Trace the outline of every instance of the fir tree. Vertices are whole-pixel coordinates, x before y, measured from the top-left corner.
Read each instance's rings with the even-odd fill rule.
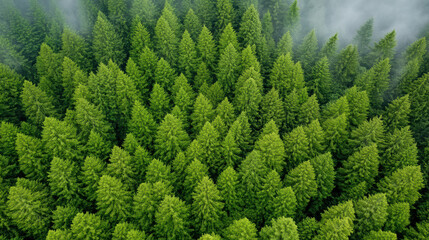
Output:
[[[178,41],[175,31],[164,16],[161,16],[158,20],[155,29],[155,36],[154,34],[155,44],[159,55],[174,66],[176,65],[177,58],[176,54]]]
[[[329,67],[329,62],[327,57],[323,57],[318,61],[315,64],[312,68],[309,75],[307,85],[309,89],[310,94],[316,94],[317,98],[321,103],[325,103],[329,101],[331,92],[332,84],[332,78]]]
[[[35,124],[40,125],[45,121],[45,117],[56,117],[57,113],[53,105],[51,100],[44,91],[43,91],[38,87],[27,81],[24,81],[23,90],[21,95],[23,107],[25,111],[25,115]]]
[[[165,239],[175,239],[179,238],[185,239],[190,238],[189,219],[189,212],[188,207],[183,201],[178,198],[173,196],[167,195],[160,203],[155,215],[155,224],[154,226],[157,237]]]
[[[321,126],[318,119],[317,119],[315,120],[314,120],[304,128],[304,131],[307,137],[308,141],[308,147],[309,157],[314,157],[318,155],[323,153],[326,147],[325,140],[325,135],[324,131]]]
[[[255,224],[250,221],[246,218],[243,218],[239,220],[234,220],[234,221],[230,226],[226,228],[224,236],[226,240],[256,240],[257,238],[257,230]]]
[[[261,124],[264,125],[268,123],[269,121],[273,120],[276,124],[276,125],[281,127],[283,124],[283,119],[285,116],[284,108],[283,106],[283,102],[280,97],[279,92],[274,88],[273,88],[266,94],[265,94],[261,102],[261,108],[260,106],[261,116]]]
[[[271,212],[271,214],[268,219],[272,218],[287,217],[294,217],[296,214],[297,203],[297,199],[294,192],[291,187],[283,187],[277,192],[277,196],[274,199],[271,206],[270,205],[269,209]]]
[[[193,194],[195,188],[200,181],[206,176],[208,176],[208,167],[200,162],[198,159],[194,158],[190,164],[186,167],[185,172],[185,181],[183,182],[184,192],[183,194],[186,201],[190,202],[192,198],[192,192]]]
[[[102,216],[107,217],[111,223],[117,223],[125,220],[129,218],[130,212],[131,193],[127,189],[122,183],[119,179],[107,175],[103,175],[100,179],[98,183],[98,187],[96,191],[96,197],[98,213]]]
[[[252,138],[252,134],[248,118],[245,112],[242,112],[237,118],[231,126],[229,131],[237,144],[241,151],[241,156],[243,157],[251,150]]]
[[[379,193],[380,194],[370,195],[356,202],[355,206],[356,214],[356,223],[355,227],[357,236],[361,236],[371,231],[381,230],[387,218],[387,213],[388,215],[387,209],[388,205],[386,195]]]
[[[156,21],[156,17],[158,14],[158,12],[154,3],[153,0],[133,0],[131,6],[130,13],[131,17],[135,18],[138,17],[141,22],[146,24],[146,28],[152,29],[155,27]]]
[[[238,90],[240,90],[244,84],[248,79],[252,78],[254,79],[259,90],[262,93],[264,89],[263,88],[263,80],[260,72],[256,71],[254,67],[251,67],[247,69],[241,74],[236,82],[235,87],[235,94],[238,95]]]
[[[297,223],[298,231],[300,239],[306,240],[310,240],[314,238],[316,234],[316,232],[319,228],[319,225],[315,218],[306,217],[305,219],[300,222]]]
[[[283,142],[278,134],[279,133],[273,133],[266,135],[261,138],[256,142],[255,146],[255,150],[258,150],[260,153],[263,161],[269,169],[276,170],[279,174],[282,173],[284,163],[285,151]]]
[[[344,151],[345,144],[348,138],[348,134],[347,130],[348,126],[347,119],[345,114],[341,114],[339,117],[327,119],[323,124],[323,126],[325,133],[326,138],[325,140],[327,144],[327,150],[331,152],[336,157],[340,156]]]
[[[109,161],[110,162],[107,166],[106,172],[109,176],[114,177],[121,181],[128,189],[133,190],[135,186],[135,182],[136,172],[132,163],[132,158],[129,153],[122,149],[117,146],[114,146],[111,153]]]
[[[182,73],[184,73],[187,78],[192,79],[195,74],[197,66],[197,57],[196,52],[195,45],[188,31],[186,29],[183,34],[182,39],[179,46],[179,69],[180,69]]]
[[[370,231],[370,233],[363,239],[367,240],[371,239],[378,240],[395,240],[397,239],[397,235],[395,233],[388,231],[384,231],[380,230],[378,231]]]
[[[196,12],[199,17],[199,18],[204,26],[207,26],[208,29],[213,29],[213,25],[215,24],[216,20],[216,5],[215,1],[203,0],[198,0],[196,1],[195,2]]]
[[[346,90],[346,92],[345,96],[346,96],[349,109],[349,122],[351,127],[356,127],[363,123],[366,119],[367,119],[370,105],[369,99],[366,91],[359,91],[357,87],[355,86],[351,88]]]
[[[77,181],[77,172],[78,170],[76,166],[73,162],[69,160],[65,160],[55,157],[51,160],[50,170],[48,174],[49,185],[51,189],[51,193],[59,198],[56,201],[66,203],[73,203],[78,204],[80,199],[78,195],[79,193]]]
[[[13,70],[3,64],[0,64],[0,86],[3,90],[0,96],[0,119],[10,122],[18,123],[20,119],[23,115],[20,96],[23,86],[24,81],[23,77],[18,74]],[[25,104],[29,104],[26,101]],[[24,104],[24,98],[23,101]]]
[[[311,199],[317,195],[317,183],[315,177],[315,173],[313,168],[310,163],[310,161],[307,161],[300,164],[289,172],[285,179],[285,186],[291,186],[296,196],[297,202],[297,208],[302,211],[307,205]]]
[[[192,210],[192,214],[194,217],[195,224],[194,225],[200,234],[207,232],[213,232],[218,230],[222,226],[221,221],[224,214],[223,209],[224,203],[221,201],[223,200],[219,191],[216,186],[210,178],[206,176],[201,180],[195,188],[192,195],[193,199]]]
[[[356,34],[354,38],[354,42],[357,46],[360,54],[364,57],[370,52],[370,45],[372,40],[374,20],[375,19],[371,18],[365,22],[359,29]]]
[[[119,65],[123,64],[125,59],[125,55],[123,43],[119,34],[115,30],[115,28],[101,11],[98,14],[97,20],[94,26],[93,33],[93,50],[95,59],[97,63],[102,63],[107,64],[110,59]]]
[[[409,124],[410,106],[409,95],[405,95],[405,96],[399,98],[399,97],[391,102],[388,106],[386,110],[385,116],[386,128],[388,132],[392,132],[396,129],[399,129],[405,127]]]
[[[300,30],[300,10],[298,5],[297,0],[295,0],[289,7],[289,9],[286,16],[286,28],[291,32],[292,36],[296,37]]]
[[[329,63],[333,63],[332,62],[336,56],[338,48],[338,33],[337,33],[330,38],[328,40],[321,49],[319,53],[319,54],[323,59],[323,57],[327,57],[329,61]]]
[[[196,138],[198,142],[201,149],[202,154],[201,154],[199,159],[202,163],[206,164],[209,168],[212,176],[217,176],[218,172],[222,168],[220,158],[220,142],[219,137],[220,139],[219,133],[214,128],[210,122],[206,122]]]
[[[316,34],[314,30],[313,30],[305,36],[302,43],[297,49],[297,59],[301,62],[304,72],[308,72],[310,68],[313,64],[314,59],[317,55],[318,45]]]
[[[224,206],[224,210],[230,219],[232,219],[239,214],[240,207],[240,202],[241,200],[237,192],[239,182],[238,181],[238,175],[236,171],[235,171],[233,167],[229,166],[221,173],[217,179],[217,184],[221,197],[224,201],[225,205]]]
[[[117,223],[114,229],[114,231],[112,235],[112,240],[123,240],[127,239],[127,233],[131,230],[135,229],[135,226],[132,224],[127,222]]]
[[[262,71],[261,70],[260,63],[259,63],[254,51],[250,45],[247,46],[247,47],[243,49],[242,54],[241,52],[240,72],[244,72],[246,70],[252,67],[258,72]]]
[[[230,0],[217,0],[216,2],[217,20],[216,24],[216,28],[219,32],[223,32],[226,26],[232,23],[234,19],[234,9],[232,5],[232,1]]]
[[[76,104],[75,120],[79,130],[79,134],[80,139],[84,139],[86,141],[89,137],[89,136],[92,131],[98,134],[106,139],[111,138],[112,130],[111,126],[105,119],[104,115],[97,107],[90,103],[86,100],[82,98],[78,98]]]
[[[198,134],[203,127],[207,121],[212,121],[214,113],[212,105],[208,99],[202,94],[200,94],[197,98],[195,102],[193,112],[191,116],[192,121],[193,133]]]
[[[236,33],[231,23],[228,23],[224,28],[222,31],[222,33],[220,34],[218,47],[220,56],[224,53],[224,51],[228,46],[231,43],[235,50],[240,50],[240,47],[238,42]],[[219,0],[222,1],[229,1],[227,0]]]
[[[170,92],[173,84],[176,77],[176,74],[174,70],[167,61],[162,58],[158,61],[158,62],[156,66],[154,74],[154,78],[155,84],[158,84],[168,92]]]
[[[214,73],[216,61],[217,54],[215,42],[214,42],[212,34],[209,29],[205,26],[204,25],[199,35],[197,43],[197,51],[201,62],[204,62],[211,73]]]
[[[228,133],[222,143],[221,154],[222,155],[223,167],[233,167],[237,166],[241,159],[241,154],[242,156],[241,150],[236,140],[233,132],[228,132]]]
[[[404,232],[406,228],[410,223],[410,206],[408,203],[404,202],[405,203],[397,203],[389,205],[387,209],[387,213],[388,213],[384,228],[386,230],[399,233]]]
[[[136,61],[139,59],[140,55],[143,51],[143,50],[146,46],[150,48],[152,47],[151,39],[150,38],[150,34],[146,28],[141,22],[138,15],[133,19],[132,23],[130,37],[130,58]]]
[[[300,63],[294,64],[291,58],[290,54],[286,55],[281,55],[275,62],[268,83],[270,87],[274,87],[279,90],[280,95],[284,97],[284,96],[288,94],[295,88],[299,89],[304,87],[304,78],[303,73],[301,68]]]
[[[98,183],[101,177],[104,173],[106,168],[106,164],[103,161],[96,157],[90,156],[89,156],[85,158],[84,163],[81,170],[80,176],[80,180],[82,183],[83,192],[86,197],[89,201],[95,201],[97,196],[95,194],[98,187]]]
[[[250,46],[255,45],[256,47],[257,54],[259,57],[261,53],[260,51],[262,40],[262,25],[259,16],[259,12],[253,4],[248,7],[246,11],[243,15],[241,20],[239,32],[239,38],[241,43],[243,47],[250,45]]]
[[[345,89],[351,87],[352,84],[358,73],[359,67],[359,59],[358,50],[356,46],[352,45],[349,45],[341,51],[336,58],[334,65],[334,69],[336,82],[333,84],[337,84],[335,92],[338,94],[342,92]]]
[[[354,150],[359,149],[372,144],[373,143],[377,144],[377,146],[383,146],[384,140],[384,128],[383,123],[380,117],[376,117],[372,119],[364,122],[351,132],[351,135],[349,141],[349,147]]]
[[[78,213],[73,219],[71,227],[71,234],[73,239],[77,239],[81,240],[89,238],[95,238],[93,239],[102,238],[106,238],[110,235],[108,230],[109,228],[108,223],[104,220],[102,220],[100,216],[90,213]]]
[[[155,83],[150,97],[150,109],[154,118],[155,122],[160,122],[168,111],[170,107],[170,101],[169,97],[165,91],[164,88],[159,85],[159,84]]]
[[[254,129],[258,129],[260,125],[259,112],[259,106],[262,99],[262,96],[258,88],[254,79],[249,78],[242,87],[238,90],[238,94],[235,98],[235,105],[237,110],[241,112],[244,111],[246,112],[249,118],[250,123]]]
[[[355,219],[355,211],[353,203],[350,199],[349,201],[340,203],[334,206],[330,207],[321,214],[321,220],[320,222],[322,225],[327,223],[328,221],[336,219],[342,219],[346,221],[351,228],[352,230],[354,226],[353,222]]]
[[[42,141],[45,145],[45,149],[52,155],[60,158],[73,159],[79,158],[80,144],[78,140],[75,128],[66,122],[57,120],[57,119],[48,117],[50,118],[46,118],[43,124]]]
[[[159,59],[155,53],[149,47],[145,46],[139,58],[138,63],[138,64],[143,75],[141,80],[142,82],[146,82],[149,88],[153,86],[155,69]],[[139,87],[139,83],[135,86]]]
[[[294,168],[309,158],[308,154],[309,148],[309,143],[305,132],[303,127],[299,126],[292,131],[284,137],[286,162],[287,164],[286,170],[290,170]]]
[[[276,238],[292,240],[298,240],[299,238],[298,230],[296,225],[293,219],[292,218],[280,217],[281,218],[273,219],[271,225],[273,226],[266,226],[262,228],[260,234],[262,239],[269,239]]]
[[[317,240],[329,239],[344,240],[349,239],[349,237],[352,233],[353,231],[353,227],[349,222],[347,218],[335,218],[327,220],[324,224],[322,224],[315,238]]]
[[[190,8],[186,15],[184,19],[184,26],[185,30],[187,30],[194,41],[197,41],[199,35],[201,31],[202,27],[201,23],[198,17],[194,12],[192,8]]]
[[[280,176],[275,170],[271,170],[266,176],[263,180],[263,183],[261,189],[257,194],[258,206],[257,204],[258,211],[261,216],[258,220],[262,223],[263,220],[267,220],[269,219],[269,215],[271,215],[270,207],[271,208],[274,202],[274,200],[278,192],[281,188],[282,187],[282,183],[280,177]]]
[[[396,41],[396,33],[394,29],[393,31],[385,35],[379,42],[375,43],[375,44],[368,56],[368,63],[371,64],[370,66],[375,63],[379,62],[387,58],[389,59],[393,59],[395,53]]]
[[[132,117],[128,124],[128,129],[137,139],[142,146],[146,147],[150,147],[153,141],[153,134],[156,128],[156,124],[151,114],[140,102],[136,101],[133,107],[132,113]]]
[[[239,65],[240,61],[239,59],[239,55],[231,42],[225,49],[220,57],[220,60],[219,60],[217,77],[220,82],[225,93],[229,96],[234,92],[235,81],[238,77],[239,73]]]
[[[314,170],[316,178],[317,188],[317,194],[316,199],[321,200],[325,199],[330,196],[335,186],[334,182],[336,178],[336,173],[334,169],[334,164],[331,153],[326,153],[317,156],[311,159],[310,162]]]
[[[171,29],[177,37],[179,37],[181,33],[181,29],[182,27],[175,13],[174,14],[175,9],[172,7],[168,1],[166,1],[164,5],[164,7],[161,14],[161,17],[164,17]]]

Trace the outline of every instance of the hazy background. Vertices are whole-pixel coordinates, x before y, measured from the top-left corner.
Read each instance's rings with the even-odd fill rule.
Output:
[[[357,30],[370,18],[374,18],[374,34],[373,36],[375,41],[381,38],[386,34],[394,29],[396,30],[398,43],[402,45],[413,41],[420,36],[424,28],[428,26],[429,20],[429,0],[302,0],[298,0],[301,10],[301,20],[303,31],[308,31],[309,29],[316,28],[317,33],[320,37],[320,40],[324,40],[338,31],[341,42],[350,42],[355,35]]]

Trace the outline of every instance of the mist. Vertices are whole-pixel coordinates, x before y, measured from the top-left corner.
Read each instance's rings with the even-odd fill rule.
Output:
[[[315,28],[320,40],[325,40],[334,34],[338,32],[341,43],[350,43],[353,39],[358,29],[370,18],[374,18],[374,29],[373,40],[376,41],[393,30],[396,30],[398,45],[408,44],[414,41],[422,35],[422,31],[429,25],[429,0],[300,0],[299,3],[301,11],[301,21],[304,34],[314,28]]]

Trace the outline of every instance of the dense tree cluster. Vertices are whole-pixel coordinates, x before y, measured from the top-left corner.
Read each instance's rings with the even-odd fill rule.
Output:
[[[345,239],[429,239],[429,72],[429,34],[402,49],[396,47],[395,30],[373,43],[373,19],[368,20],[358,31],[352,43],[341,45],[337,33],[324,43],[319,42],[316,29],[305,32],[300,23],[300,9],[297,1],[279,0],[96,0],[79,0],[81,22],[68,26],[55,1],[21,0],[0,0],[0,239],[110,239],[114,240],[175,239],[227,240],[286,239],[340,240]]]

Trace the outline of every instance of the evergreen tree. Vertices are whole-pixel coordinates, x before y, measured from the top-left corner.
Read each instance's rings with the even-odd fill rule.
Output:
[[[340,203],[334,206],[330,207],[321,214],[321,219],[320,223],[323,225],[327,223],[328,221],[336,219],[342,219],[346,221],[351,229],[354,227],[353,222],[355,219],[355,211],[353,203],[350,199],[349,201]]]
[[[75,90],[79,85],[80,84],[86,84],[87,81],[86,76],[80,69],[72,60],[67,57],[64,57],[64,60],[62,64],[62,87],[64,88],[63,97],[63,103],[65,106],[64,108],[68,109],[72,104],[73,96],[75,92]]]
[[[427,83],[429,82],[429,74],[425,74],[420,78],[415,81],[412,85],[412,90],[410,95],[411,109],[412,109],[411,114],[411,123],[412,129],[415,134],[416,139],[419,141],[424,141],[426,135],[427,137],[429,121],[426,120],[429,119],[428,109],[429,111],[429,106],[426,100],[429,95],[429,88]]]
[[[136,169],[133,168],[132,158],[129,153],[117,146],[114,146],[106,169],[106,174],[119,180],[125,185],[127,189],[132,190],[135,188]]]
[[[199,18],[204,26],[207,26],[208,29],[213,29],[213,25],[215,24],[216,20],[216,5],[215,1],[203,0],[196,0],[194,3],[196,8],[196,12],[199,17]]]
[[[309,89],[310,94],[316,94],[317,98],[321,103],[325,103],[329,101],[333,82],[332,81],[332,75],[331,77],[329,62],[327,57],[323,57],[318,61],[315,64],[312,68],[309,75],[307,85]]]
[[[262,228],[260,234],[262,239],[271,239],[275,238],[280,239],[294,240],[298,240],[299,238],[298,230],[296,225],[293,219],[292,218],[280,217],[280,218],[272,220],[272,226],[266,226]]]
[[[324,129],[326,138],[325,140],[327,144],[327,150],[331,152],[336,157],[340,156],[344,151],[348,137],[348,133],[347,131],[348,125],[346,116],[344,113],[339,116],[334,118],[327,119],[322,125]]]
[[[84,149],[87,156],[94,156],[104,160],[107,159],[108,156],[112,148],[112,143],[103,138],[102,136],[94,131],[91,131]]]
[[[387,209],[387,214],[388,212],[386,223],[385,221],[384,229],[390,231],[399,233],[403,232],[410,223],[410,206],[408,203],[404,202],[405,203],[397,203],[389,205]]]
[[[276,170],[280,175],[282,172],[284,163],[285,151],[284,145],[278,133],[272,133],[267,135],[266,135],[261,138],[256,142],[255,146],[255,150],[258,150],[260,153],[263,161],[269,169]]]
[[[13,70],[3,64],[0,64],[0,86],[3,90],[0,96],[0,119],[10,122],[18,123],[23,116],[21,108],[21,103],[20,94],[22,90],[24,81],[23,77],[18,74]],[[22,102],[24,103],[24,98]],[[28,104],[27,101],[25,104]]]
[[[342,240],[347,240],[352,233],[353,232],[353,228],[350,224],[347,218],[334,218],[328,220],[323,224],[321,226],[318,232],[318,235],[314,238],[317,240],[329,239]]]
[[[52,220],[53,224],[52,228],[55,229],[65,229],[70,228],[73,219],[76,215],[78,213],[78,209],[74,206],[70,205],[65,205],[67,206],[57,206],[55,210],[53,211],[52,216]]]
[[[110,124],[106,121],[104,115],[97,107],[90,103],[86,100],[82,98],[78,98],[76,103],[75,120],[79,130],[78,136],[82,139],[86,141],[88,139],[91,132],[95,132],[106,139],[111,138],[112,133],[112,129]]]
[[[376,64],[369,70],[363,74],[356,81],[356,86],[363,90],[367,92],[371,104],[373,108],[380,108],[381,104],[383,103],[383,99],[384,93],[389,86],[390,62],[388,58],[381,61]]]
[[[215,68],[216,64],[216,60],[217,54],[215,42],[214,42],[212,34],[208,28],[204,25],[199,35],[197,43],[197,51],[201,62],[204,62],[211,73],[214,73]]]
[[[320,114],[320,109],[317,97],[314,94],[311,96],[301,105],[299,113],[297,117],[298,119],[298,123],[303,125],[307,125],[308,124],[312,121],[318,119]]]
[[[167,195],[160,203],[155,215],[155,232],[157,237],[163,239],[186,239],[190,238],[189,219],[189,213],[188,206],[182,201],[178,198],[173,196]]]
[[[236,82],[235,87],[235,94],[238,95],[238,90],[240,90],[244,84],[248,79],[252,78],[254,79],[259,90],[262,93],[264,89],[263,88],[263,80],[260,72],[256,71],[254,67],[251,67],[247,69],[243,71],[243,72],[240,76]]]
[[[386,138],[384,151],[382,155],[382,159],[381,164],[383,167],[383,173],[386,177],[397,170],[407,166],[413,166],[417,165],[418,161],[417,154],[418,152],[416,143],[413,137],[409,127],[408,126],[400,129],[395,129],[393,133],[387,135]]]
[[[54,118],[46,117],[43,124],[42,141],[47,151],[54,156],[61,158],[69,159],[73,159],[80,158],[79,151],[80,153],[80,144],[78,140],[75,128],[64,121],[60,121]]]
[[[241,52],[240,72],[244,72],[246,70],[252,67],[258,72],[262,71],[261,70],[260,63],[259,63],[254,51],[250,45],[247,46],[247,47],[243,49],[242,54]]]
[[[274,199],[270,208],[269,209],[271,210],[271,214],[270,218],[289,217],[294,217],[296,214],[297,203],[297,199],[294,192],[291,187],[285,187],[280,189],[277,193],[277,195]]]
[[[248,118],[245,112],[242,112],[237,118],[231,126],[228,134],[231,133],[234,139],[241,151],[241,156],[243,157],[251,150],[252,138],[252,134],[249,122],[248,123]]]
[[[174,66],[176,65],[177,58],[176,54],[178,41],[177,36],[174,29],[169,24],[168,20],[162,15],[158,20],[155,29],[155,33],[154,37],[155,41],[155,45],[159,55]]]
[[[185,172],[185,181],[183,182],[184,192],[183,194],[186,201],[190,202],[192,198],[192,192],[193,194],[195,188],[200,181],[206,176],[208,176],[208,167],[200,162],[198,159],[194,158],[190,164],[186,167]]]
[[[318,119],[314,120],[304,128],[304,131],[308,140],[308,149],[309,157],[314,157],[318,155],[323,153],[326,147],[325,140],[325,135],[324,131],[321,126]]]
[[[97,63],[102,63],[107,64],[110,59],[119,65],[123,65],[126,55],[124,49],[123,43],[120,35],[115,31],[115,27],[109,21],[103,13],[99,12],[94,26],[93,33],[93,51],[95,59]]]
[[[112,240],[125,240],[129,231],[134,229],[136,227],[132,224],[127,222],[117,223],[114,229],[114,231],[112,235]]]
[[[82,181],[82,186],[83,190],[82,191],[86,197],[90,201],[95,201],[97,196],[96,195],[96,191],[98,187],[98,183],[101,177],[104,173],[107,165],[103,161],[96,157],[91,156],[87,156],[84,161],[84,163],[81,169],[80,178],[81,183]]]
[[[225,27],[233,22],[235,16],[234,13],[234,9],[232,5],[232,1],[230,0],[218,0],[216,1],[217,21],[215,25],[216,25],[216,29],[218,29],[219,33],[224,31]]]
[[[165,182],[160,181],[153,183],[141,183],[137,190],[137,192],[133,199],[133,218],[135,219],[135,223],[142,229],[147,232],[153,227],[155,219],[155,214],[158,206],[161,201],[168,195],[172,195],[172,189]]]
[[[194,41],[196,41],[197,40],[200,33],[201,33],[202,27],[201,23],[198,17],[194,12],[192,8],[190,8],[186,15],[184,19],[184,26],[185,30],[187,30]]]
[[[222,141],[221,152],[224,168],[225,166],[230,167],[236,167],[241,159],[242,154],[233,132],[228,132],[223,142]]]
[[[397,239],[397,235],[395,233],[388,231],[384,231],[380,230],[378,231],[370,231],[370,233],[363,239],[367,240],[371,239],[378,240],[395,240]]]
[[[297,59],[301,62],[304,72],[308,72],[313,64],[314,59],[317,55],[318,45],[316,34],[314,30],[313,30],[305,36],[302,43],[297,49]]]
[[[155,53],[149,47],[145,46],[141,54],[139,59],[138,64],[143,75],[141,80],[142,82],[146,82],[149,88],[149,89],[153,86],[155,69],[159,59]],[[139,87],[139,83],[135,86]]]
[[[175,9],[172,7],[168,1],[166,1],[164,5],[164,7],[162,11],[161,17],[164,17],[171,29],[177,37],[179,37],[182,31],[181,30],[182,27],[175,13],[174,14]]]
[[[153,1],[154,0],[133,0],[131,6],[130,13],[131,17],[135,18],[138,17],[141,22],[145,24],[147,28],[152,30],[155,26],[156,22],[156,17],[159,13]]]
[[[351,88],[346,90],[346,92],[345,96],[346,96],[349,109],[349,122],[351,127],[356,127],[363,123],[367,118],[368,116],[369,108],[370,104],[368,96],[366,91],[359,91],[357,87],[355,86]]]
[[[28,81],[24,81],[23,90],[21,95],[23,107],[24,111],[25,109],[25,114],[33,123],[37,125],[41,125],[44,121],[46,117],[56,117],[57,113],[53,105],[51,100],[44,91],[43,91],[38,87],[34,85]]]
[[[224,235],[225,239],[230,240],[256,240],[257,238],[257,230],[255,224],[250,221],[246,218],[243,218],[239,220],[234,220],[234,221],[230,226],[225,229],[225,233]]]
[[[334,168],[334,164],[331,153],[327,153],[316,156],[309,161],[314,170],[316,178],[317,188],[317,193],[316,200],[322,200],[328,198],[333,190],[335,186],[334,182],[336,177],[336,173]]]
[[[336,73],[334,77],[336,86],[334,91],[338,94],[342,92],[345,89],[351,87],[352,84],[358,73],[359,69],[359,59],[358,50],[356,46],[352,45],[349,45],[341,51],[336,58],[334,65],[334,72]]]
[[[180,70],[187,78],[192,79],[195,74],[197,67],[197,57],[196,52],[195,45],[191,37],[191,36],[187,30],[183,33],[182,39],[179,46],[179,68]]]
[[[351,137],[350,135],[349,144],[351,150],[359,149],[370,145],[374,143],[381,147],[384,143],[384,128],[383,123],[380,117],[376,117],[372,119],[364,122],[351,132]]]
[[[220,34],[218,47],[220,56],[222,56],[224,52],[224,51],[228,46],[231,43],[235,50],[240,50],[240,47],[238,42],[236,33],[231,23],[228,23],[223,29],[221,34]],[[221,1],[229,1],[227,0],[218,0]]]
[[[207,232],[213,232],[218,230],[222,226],[221,221],[224,214],[223,209],[224,203],[221,201],[223,200],[219,191],[216,186],[210,178],[206,176],[201,180],[195,188],[192,195],[193,199],[192,210],[192,214],[194,217],[194,225],[200,234]]]
[[[235,120],[235,115],[234,111],[235,111],[234,107],[228,100],[228,98],[225,98],[217,107],[215,111],[216,115],[221,117],[224,122],[228,128],[230,127]]]
[[[220,58],[218,66],[218,70],[217,77],[220,82],[225,93],[229,96],[234,92],[235,81],[238,77],[239,73],[239,64],[240,62],[239,55],[231,42],[224,50]]]
[[[368,56],[368,63],[371,64],[370,66],[387,58],[389,59],[393,59],[395,53],[396,41],[396,33],[394,29],[393,31],[385,35],[379,42],[375,43],[375,44]]]
[[[379,193],[380,194],[370,195],[356,202],[355,206],[356,214],[356,223],[355,227],[356,231],[355,233],[358,237],[366,234],[371,231],[375,231],[379,230],[383,227],[387,217],[388,212],[387,211],[388,205],[386,195]]]
[[[193,112],[191,116],[192,121],[192,125],[194,134],[198,134],[203,127],[207,121],[212,121],[214,113],[212,105],[208,99],[202,94],[200,93],[195,102]]]
[[[153,134],[156,129],[156,124],[151,114],[140,102],[136,101],[133,107],[132,113],[132,117],[128,124],[128,130],[136,137],[140,144],[144,147],[151,148],[153,140]]]
[[[70,29],[66,27],[63,32],[61,37],[62,41],[61,54],[65,57],[67,57],[77,64],[80,68],[87,72],[92,69],[92,60],[90,54],[91,53],[89,44],[85,40],[82,36]]]
[[[265,221],[269,219],[269,215],[271,215],[271,211],[270,211],[273,205],[275,197],[282,186],[282,182],[281,181],[280,176],[275,170],[271,170],[266,176],[263,180],[263,183],[261,189],[257,194],[258,206],[257,204],[258,211],[261,216],[258,220],[262,223],[265,219]]]
[[[146,28],[141,22],[138,15],[133,19],[132,23],[130,37],[130,58],[136,61],[139,59],[140,55],[143,51],[143,50],[146,46],[150,48],[152,47],[151,39],[150,38],[150,34]]]
[[[319,225],[315,218],[306,217],[305,219],[300,222],[297,223],[298,231],[300,239],[307,240],[313,239],[315,237],[316,233],[316,232],[319,228]]]
[[[220,151],[221,151],[220,146],[219,134],[210,122],[206,122],[196,138],[198,142],[201,149],[202,154],[201,154],[199,159],[203,163],[209,167],[212,176],[216,176],[221,168]]]
[[[275,55],[276,57],[280,57],[282,55],[286,55],[290,54],[290,56],[293,56],[293,40],[289,30],[288,32],[285,33],[278,42]]]
[[[261,108],[260,106],[261,116],[261,124],[264,125],[268,123],[268,122],[272,120],[274,121],[276,125],[281,127],[283,124],[283,119],[285,116],[284,108],[283,106],[283,102],[280,97],[278,91],[274,88],[273,88],[266,94],[265,94],[261,102]]]
[[[345,114],[346,118],[349,118],[350,113],[350,109],[347,98],[346,96],[342,96],[342,97],[334,101],[329,102],[323,110],[322,113],[322,119],[326,119],[333,118],[340,116],[341,114]]]
[[[117,223],[128,219],[130,215],[130,210],[131,194],[119,179],[107,175],[103,175],[100,179],[98,183],[98,187],[96,191],[97,210],[100,215],[108,218],[111,223]]]
[[[303,127],[299,126],[289,133],[284,137],[286,162],[287,164],[286,170],[290,170],[294,168],[309,158],[308,154],[309,148],[309,143],[305,132]]]
[[[245,111],[247,113],[250,123],[254,129],[258,129],[260,125],[259,112],[259,106],[262,100],[262,96],[258,88],[254,79],[253,78],[249,78],[242,87],[238,90],[238,94],[235,98],[235,105],[237,110],[241,112],[241,111]]]
[[[154,78],[155,84],[158,84],[168,92],[171,92],[171,89],[176,77],[176,75],[175,71],[170,65],[164,58],[161,58],[158,62],[156,66],[154,74]]]
[[[297,0],[295,0],[289,7],[289,9],[286,16],[286,28],[291,32],[292,36],[297,37],[296,35],[299,33],[300,29],[300,10],[298,5]]]
[[[307,205],[311,199],[317,195],[317,184],[314,170],[309,160],[300,164],[295,168],[290,171],[287,175],[285,179],[285,186],[291,186],[296,196],[297,202],[297,208],[302,211]]]
[[[365,22],[359,29],[356,34],[354,38],[354,43],[357,45],[360,55],[364,57],[370,52],[370,45],[372,41],[373,30],[374,20],[375,19],[371,18]]]
[[[66,240],[70,238],[70,234],[68,230],[56,229],[58,230],[49,230],[47,235],[46,238],[48,240]]]
[[[221,197],[224,201],[225,205],[224,206],[224,210],[228,217],[231,219],[238,215],[240,208],[240,202],[241,200],[237,192],[239,182],[238,181],[238,175],[236,171],[235,171],[233,167],[229,166],[221,173],[217,179],[217,185]]]
[[[141,101],[146,102],[148,97],[148,83],[144,77],[143,75],[143,71],[140,70],[133,58],[129,58],[126,65],[126,73],[132,82],[136,89],[136,94]]]
[[[268,83],[270,87],[274,87],[279,90],[280,95],[284,97],[288,94],[295,88],[299,89],[304,87],[304,78],[303,73],[301,67],[299,63],[294,64],[291,58],[290,54],[286,55],[281,55],[275,62]]]
[[[199,240],[221,240],[221,237],[220,236],[213,233],[211,234],[205,234],[198,239]]]
[[[239,38],[241,43],[243,47],[250,45],[250,46],[255,45],[258,57],[261,53],[260,50],[262,42],[262,25],[259,16],[259,12],[253,4],[248,7],[246,11],[243,15],[241,20],[239,32]]]
[[[78,170],[76,166],[73,162],[69,160],[65,160],[55,157],[51,160],[50,170],[48,174],[49,186],[53,195],[58,197],[57,201],[60,203],[73,203],[78,204],[80,199],[79,198],[79,193],[77,179],[77,172]]]
[[[170,100],[168,95],[165,91],[164,88],[157,83],[155,83],[153,87],[152,92],[150,98],[150,111],[151,111],[155,121],[160,122],[164,117],[170,108]]]
[[[104,220],[102,220],[100,216],[90,213],[78,213],[73,219],[71,227],[71,235],[73,239],[77,239],[81,240],[90,238],[97,239],[101,239],[106,238],[110,235],[108,230],[109,230],[108,223]]]
[[[329,61],[329,63],[333,63],[332,62],[336,56],[338,48],[338,33],[337,33],[330,38],[328,40],[321,49],[319,53],[319,54],[323,59],[323,57],[327,57]]]
[[[386,119],[385,117],[386,127],[387,131],[392,133],[395,129],[399,129],[405,127],[409,124],[410,106],[409,95],[406,95],[402,97],[399,97],[391,102],[388,106],[385,113]]]
[[[422,174],[420,166],[406,166],[405,168],[399,169],[395,171],[390,175],[383,178],[378,184],[379,191],[386,194],[387,199],[389,203],[407,202],[411,205],[415,203],[421,196],[419,192],[424,186]]]

